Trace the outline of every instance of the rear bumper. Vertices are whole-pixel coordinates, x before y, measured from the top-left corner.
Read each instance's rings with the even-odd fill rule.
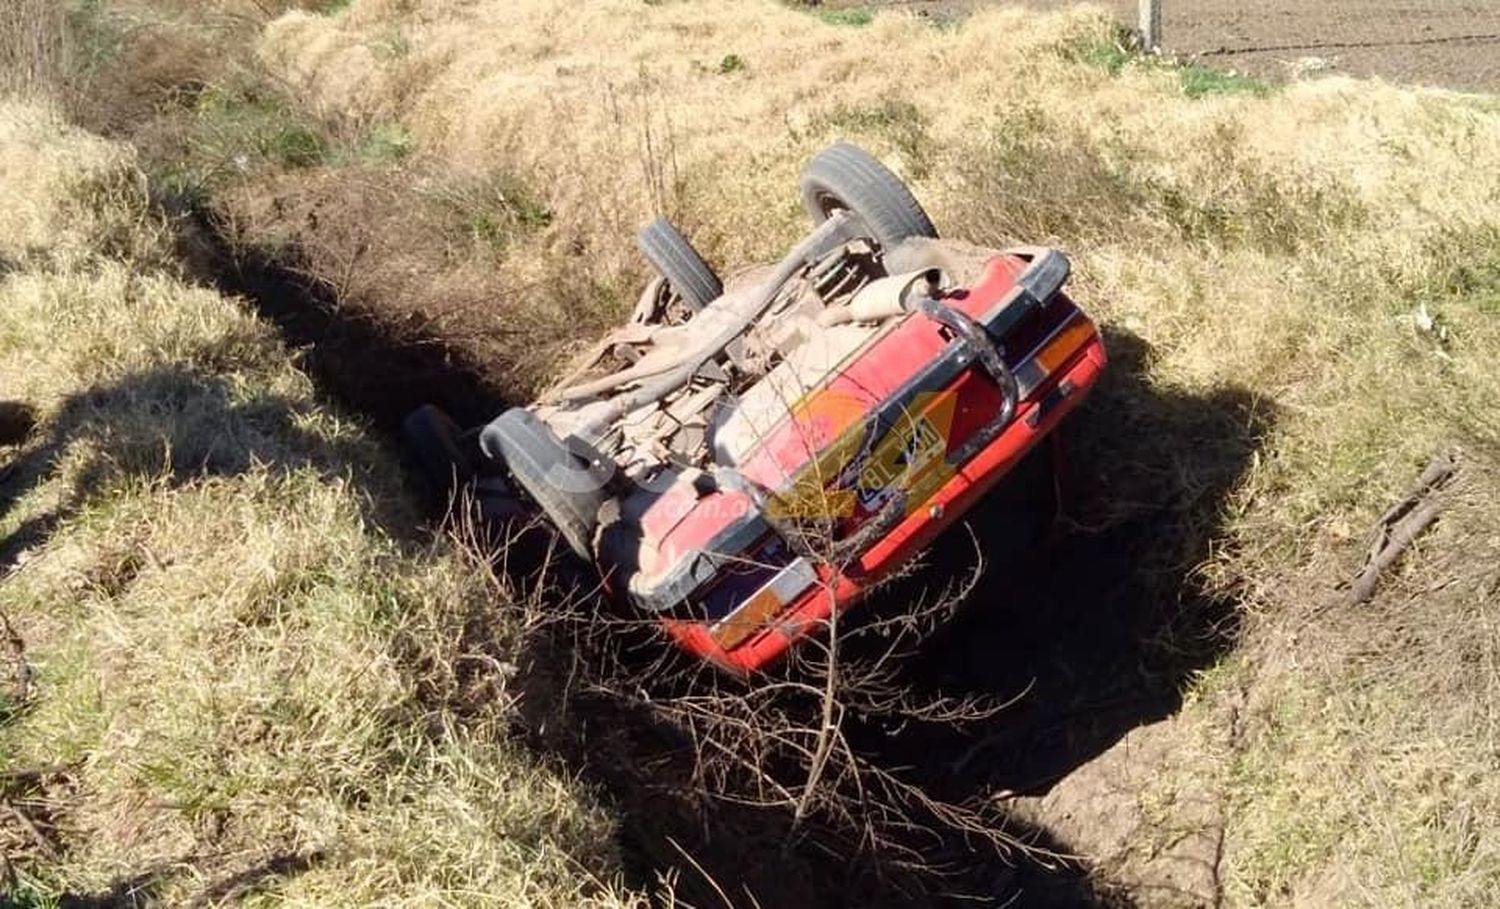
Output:
[[[869,546],[844,573],[834,575],[824,568],[817,582],[761,630],[730,650],[717,645],[705,623],[664,617],[660,620],[667,633],[685,650],[735,674],[744,674],[764,668],[781,658],[793,643],[825,626],[835,611],[843,612],[861,600],[870,588],[913,557],[992,489],[1089,394],[1108,360],[1102,342],[1096,335],[1045,382],[1037,394],[1020,404],[1008,426],[961,465],[944,485]]]

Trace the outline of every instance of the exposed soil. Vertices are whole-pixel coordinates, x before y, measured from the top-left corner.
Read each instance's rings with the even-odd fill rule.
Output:
[[[1203,59],[1205,63],[1269,78],[1284,78],[1299,71],[1318,71],[1474,91],[1500,91],[1500,4],[1479,0],[1424,0],[1415,3],[1386,0],[1347,0],[1337,3],[1309,3],[1298,0],[1269,0],[1252,4],[1231,0],[1167,0],[1163,5],[1163,43],[1165,52]],[[991,0],[839,0],[830,6],[899,7],[935,17],[953,17]],[[1138,12],[1136,0],[1098,0],[1132,25]],[[1052,10],[1075,5],[1069,0],[1001,0],[1005,3]]]

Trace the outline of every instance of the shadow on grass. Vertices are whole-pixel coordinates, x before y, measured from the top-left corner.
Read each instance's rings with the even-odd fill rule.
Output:
[[[335,481],[370,461],[377,449],[353,435],[337,440],[303,427],[318,416],[309,402],[239,389],[227,378],[172,367],[128,376],[66,398],[56,412],[33,431],[31,441],[0,473],[0,521],[4,521],[24,498],[64,470],[68,473],[67,491],[18,522],[0,541],[0,573],[13,564],[20,552],[43,543],[57,526],[111,488],[162,480],[174,486],[213,476],[231,476],[262,467],[284,473],[312,469]],[[412,523],[389,490],[360,498],[368,520],[396,532]]]
[[[171,874],[170,868],[163,867],[153,870],[118,878],[102,891],[92,893],[72,892],[63,893],[52,902],[38,905],[54,905],[59,909],[141,909],[158,905],[160,891]]]
[[[1138,726],[1166,718],[1181,708],[1183,690],[1197,672],[1211,666],[1236,644],[1240,611],[1232,593],[1209,590],[1197,572],[1224,534],[1220,521],[1227,501],[1275,418],[1270,406],[1241,388],[1224,387],[1203,396],[1155,389],[1146,376],[1150,348],[1131,333],[1107,332],[1112,364],[1094,395],[1063,428],[1062,521],[1052,537],[1033,550],[1019,550],[1008,540],[1017,514],[999,498],[971,514],[970,524],[988,561],[984,581],[971,593],[961,612],[928,642],[910,672],[920,683],[954,694],[984,694],[1019,700],[991,721],[956,732],[917,728],[892,736],[872,734],[887,759],[915,767],[928,786],[953,798],[989,792],[1041,793]],[[938,546],[914,583],[971,567],[973,548]]]
[[[0,579],[16,564],[24,551],[44,544],[57,528],[120,490],[155,484],[175,486],[266,469],[282,476],[311,470],[331,483],[363,478],[361,469],[379,450],[356,435],[331,436],[304,427],[321,417],[307,401],[248,391],[221,377],[168,368],[128,376],[74,395],[29,431],[25,446],[0,471],[0,519],[11,528],[0,537]],[[74,784],[72,767],[41,769],[7,768],[0,778],[0,830],[42,857],[56,858],[68,849],[66,817]],[[67,907],[142,907],[158,904],[156,894],[166,879],[182,871],[182,863],[123,876],[97,894],[65,893],[34,904]],[[279,855],[210,887],[207,905],[233,898],[311,867],[321,855]],[[33,702],[24,643],[6,620],[5,691],[0,693],[0,725],[22,719]],[[359,500],[365,519],[394,533],[409,533],[414,516],[390,490],[367,486]],[[139,565],[130,561],[96,582],[106,586],[128,585]],[[0,875],[0,907],[29,904],[5,892],[6,880]],[[41,488],[60,476],[67,477],[55,495]],[[20,507],[28,508],[18,521],[9,520]],[[26,500],[33,492],[42,495],[33,503]],[[25,855],[10,856],[19,865]]]
[[[0,446],[14,446],[22,444],[28,439],[36,424],[36,412],[32,407],[22,402],[10,401],[0,401]]]
[[[164,863],[150,870],[117,878],[102,890],[94,892],[69,891],[56,896],[42,896],[23,890],[0,894],[0,909],[43,909],[48,906],[57,909],[145,909],[162,905],[161,891],[182,866],[196,859],[189,854],[176,862]],[[246,869],[211,883],[195,898],[187,904],[188,909],[225,905],[243,900],[266,886],[312,869],[324,860],[322,852],[286,852],[274,854]]]

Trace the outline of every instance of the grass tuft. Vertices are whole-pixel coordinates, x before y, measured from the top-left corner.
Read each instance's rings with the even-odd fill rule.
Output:
[[[416,138],[408,128],[399,122],[389,121],[376,124],[361,137],[354,150],[352,158],[361,163],[379,165],[397,163],[406,159],[416,150]]]
[[[1272,86],[1263,80],[1244,74],[1212,68],[1196,63],[1190,63],[1180,67],[1180,77],[1183,94],[1188,98],[1195,99],[1213,95],[1232,94],[1246,94],[1263,97],[1273,90]]]
[[[450,238],[457,241],[469,240],[491,255],[502,255],[510,245],[550,224],[554,215],[542,199],[527,182],[507,174],[491,174],[460,180],[448,180],[430,187],[426,192]]]
[[[816,119],[812,125],[813,131],[836,138],[874,139],[876,144],[889,146],[899,153],[913,179],[924,179],[936,153],[927,116],[918,106],[908,101],[895,98],[864,106],[838,105]]]
[[[1119,36],[1100,40],[1090,40],[1080,47],[1068,48],[1065,52],[1065,57],[1076,60],[1088,66],[1103,70],[1112,76],[1118,76],[1126,66],[1141,59],[1139,55],[1131,50],[1125,39]]]
[[[821,9],[816,11],[817,17],[826,24],[835,26],[858,27],[869,25],[873,20],[873,13],[867,9],[857,8],[848,8],[844,9]]]
[[[329,160],[334,144],[323,125],[291,104],[268,86],[246,83],[212,86],[198,100],[191,128],[189,160],[195,163],[208,183],[220,182],[262,168],[307,168],[319,166]]]

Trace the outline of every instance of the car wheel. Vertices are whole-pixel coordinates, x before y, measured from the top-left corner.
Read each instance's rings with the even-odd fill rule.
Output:
[[[876,158],[852,144],[839,142],[815,156],[804,170],[800,183],[804,203],[815,223],[820,224],[838,210],[846,210],[862,221],[869,236],[885,250],[912,236],[936,238],[937,232],[930,219],[904,182]]]
[[[449,494],[473,479],[475,472],[473,463],[465,453],[459,440],[460,430],[456,423],[438,407],[428,404],[417,408],[404,418],[401,428],[402,441],[434,488],[444,494]]]
[[[681,232],[666,219],[657,219],[637,233],[637,243],[642,252],[675,292],[696,312],[723,294],[722,281]]]
[[[513,408],[485,426],[480,435],[481,450],[488,456],[502,462],[521,490],[539,507],[577,556],[592,561],[592,539],[600,507],[608,497],[606,486],[612,466],[591,463],[586,454],[574,451],[547,426],[524,408]]]

